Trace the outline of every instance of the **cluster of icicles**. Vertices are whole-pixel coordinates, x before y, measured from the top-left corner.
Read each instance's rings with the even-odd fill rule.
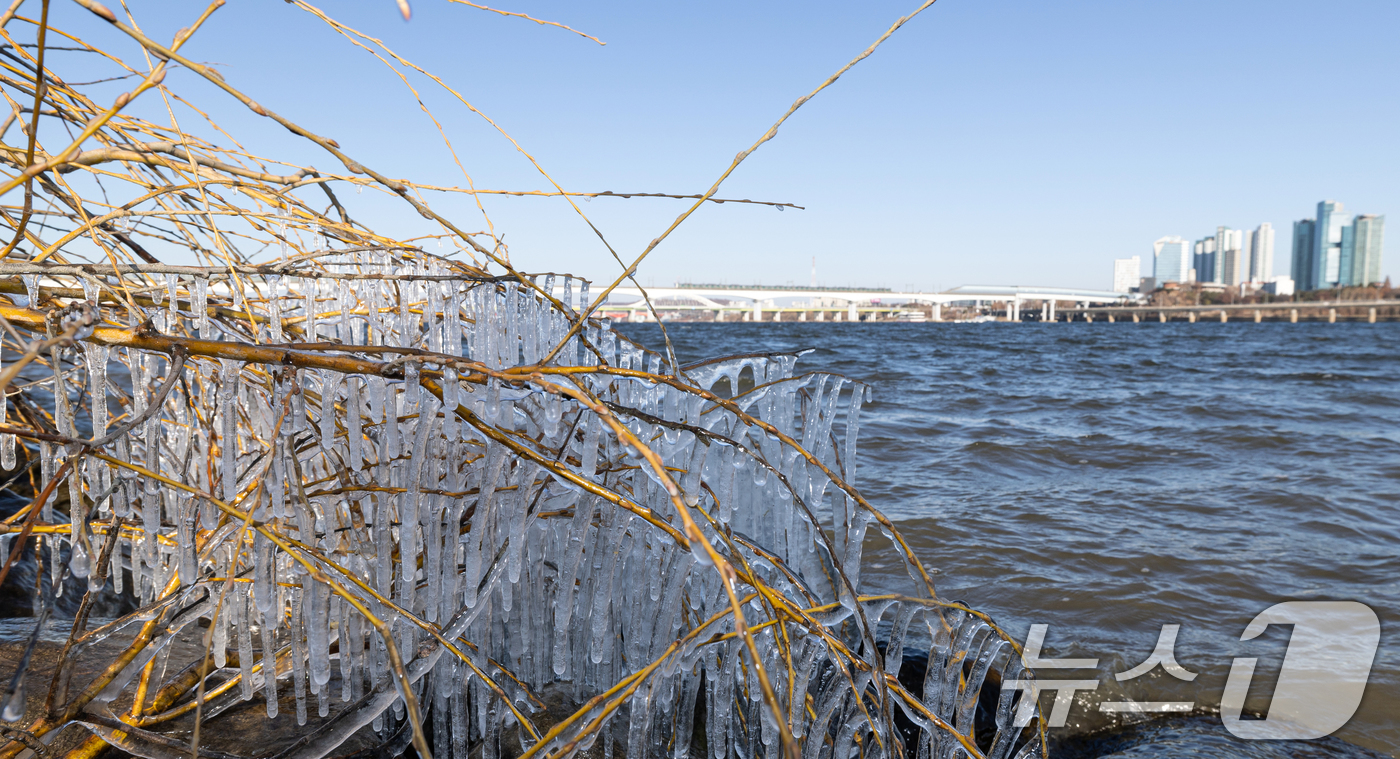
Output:
[[[489,426],[677,528],[682,522],[656,473],[584,405],[526,382],[463,381],[454,367],[402,360],[398,376],[350,374],[193,357],[151,420],[105,447],[109,455],[221,499],[336,564],[311,560],[391,628],[437,757],[574,756],[773,758],[781,752],[778,719],[765,701],[717,571],[706,555],[680,548],[666,531],[482,434]],[[970,742],[991,757],[1038,756],[1040,741],[1012,723],[1015,689],[982,693],[991,671],[1008,683],[1023,676],[1013,645],[979,617],[932,600],[854,597],[870,514],[791,446],[702,395],[643,378],[583,370],[574,376],[662,458],[701,527],[722,555],[808,615],[795,621],[740,582],[736,590],[788,728],[806,759],[964,756]],[[164,613],[169,625],[150,648],[159,649],[200,619],[212,619],[213,657],[241,685],[203,708],[207,720],[247,699],[265,699],[268,717],[277,716],[279,694],[294,693],[297,723],[324,716],[291,755],[322,758],[360,730],[404,736],[405,706],[384,641],[358,611],[283,549],[196,495],[86,455],[69,481],[74,524],[100,525],[118,515],[134,526],[111,557],[110,580],[145,606],[129,624]],[[371,346],[423,349],[502,369],[539,363],[566,334],[577,313],[551,304],[519,283],[440,278],[446,270],[358,253],[324,261],[327,271],[396,273],[399,278],[244,277],[241,288],[170,274],[148,316],[160,334],[246,342],[205,308],[215,300],[255,315],[263,343],[332,343],[340,354],[386,362]],[[774,425],[847,482],[854,480],[859,413],[868,388],[829,374],[795,374],[795,355],[754,355],[698,364],[682,372],[684,384],[733,399],[739,410]],[[84,344],[78,348],[92,398],[129,397],[127,413],[140,415],[166,380],[173,360],[166,354]],[[672,375],[661,356],[637,348],[597,319],[550,361],[550,366],[611,367]],[[659,660],[619,709],[602,702],[543,744],[548,725],[522,726],[546,697],[578,706]],[[898,675],[907,653],[917,668],[915,709],[889,692],[886,674]],[[71,574],[89,577],[103,537],[94,534],[71,549]],[[77,386],[53,399],[60,433],[75,436]],[[459,644],[455,655],[398,610],[410,612]],[[572,281],[539,277],[540,288],[573,303]],[[105,403],[87,409],[95,439],[111,425]],[[53,476],[65,450],[43,444],[43,481]],[[442,399],[420,386],[420,371],[439,372]],[[231,573],[251,591],[220,593]],[[276,678],[260,665],[269,652],[277,657]],[[393,607],[349,581],[353,574]],[[153,743],[144,755],[178,754]],[[13,468],[13,439],[0,447]]]

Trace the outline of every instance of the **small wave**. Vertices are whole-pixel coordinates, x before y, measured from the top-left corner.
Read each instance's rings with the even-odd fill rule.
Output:
[[[1253,741],[1236,738],[1224,729],[1218,715],[1200,712],[1189,715],[1149,719],[1142,722],[1084,735],[1063,737],[1055,740],[1051,755],[1059,759],[1119,759],[1178,756],[1211,756],[1238,759],[1385,759],[1385,755],[1332,737],[1306,741]]]

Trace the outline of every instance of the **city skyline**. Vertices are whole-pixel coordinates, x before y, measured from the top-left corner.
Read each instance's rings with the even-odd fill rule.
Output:
[[[1158,287],[1171,282],[1214,284],[1228,287],[1263,286],[1288,280],[1282,289],[1303,291],[1327,288],[1378,284],[1383,281],[1384,215],[1362,214],[1352,217],[1340,201],[1326,200],[1318,202],[1314,217],[1294,221],[1288,275],[1277,273],[1275,258],[1275,230],[1270,222],[1263,222],[1253,230],[1234,229],[1225,225],[1217,226],[1215,233],[1190,242],[1179,236],[1163,236],[1154,243],[1152,284]],[[1120,289],[1120,266],[1125,259],[1115,259],[1114,290]]]
[[[1246,283],[1263,283],[1273,278],[1274,232],[1270,222],[1263,222],[1255,230],[1240,230],[1218,225],[1214,235],[1197,240],[1193,247],[1192,269],[1194,278],[1189,271],[1187,280],[1236,286]]]

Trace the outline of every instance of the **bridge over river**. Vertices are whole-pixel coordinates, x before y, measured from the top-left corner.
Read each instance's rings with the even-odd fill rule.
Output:
[[[804,320],[812,313],[816,320],[853,321],[862,318],[895,318],[915,312],[911,307],[932,306],[932,318],[940,321],[943,305],[964,302],[978,307],[986,303],[1005,303],[1011,320],[1019,320],[1023,304],[1039,301],[1043,319],[1054,320],[1056,303],[1070,303],[1082,308],[1105,304],[1122,305],[1135,304],[1143,297],[1137,294],[1085,289],[1014,286],[966,285],[939,292],[908,292],[876,288],[812,287],[701,284],[681,283],[673,287],[645,287],[646,294],[659,311],[713,311],[716,320],[747,320],[756,321],[781,319],[783,313],[794,313]],[[611,300],[602,310],[634,320],[650,318],[640,289],[622,286],[613,291],[614,298],[631,296],[632,301],[621,304]],[[779,305],[778,300],[807,299],[803,305]]]

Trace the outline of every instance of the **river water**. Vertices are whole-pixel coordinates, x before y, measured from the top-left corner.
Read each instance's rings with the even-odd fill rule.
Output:
[[[672,323],[668,327],[681,363],[729,353],[814,348],[797,369],[833,371],[874,385],[874,402],[863,414],[857,486],[894,520],[938,582],[940,595],[988,611],[1021,641],[1033,623],[1048,625],[1044,657],[1098,658],[1097,668],[1043,672],[1041,676],[1100,680],[1099,689],[1079,692],[1059,738],[1072,756],[1359,756],[1356,745],[1400,757],[1400,429],[1400,324],[1251,323],[1085,324],[732,324]],[[1216,714],[1232,660],[1239,655],[1261,660],[1247,707],[1265,709],[1290,631],[1277,625],[1245,644],[1238,639],[1254,615],[1278,603],[1293,601],[1360,601],[1380,616],[1382,636],[1361,707],[1336,738],[1308,744],[1247,742],[1230,737]],[[1187,683],[1157,670],[1120,684],[1113,677],[1149,658],[1164,624],[1180,625],[1174,655],[1183,668],[1200,676]],[[1191,702],[1193,716],[1123,721],[1096,708],[1125,695],[1138,700]],[[862,590],[903,589],[907,581],[897,562],[878,560],[884,547],[872,542]],[[625,324],[621,331],[652,348],[662,345],[657,325]]]

